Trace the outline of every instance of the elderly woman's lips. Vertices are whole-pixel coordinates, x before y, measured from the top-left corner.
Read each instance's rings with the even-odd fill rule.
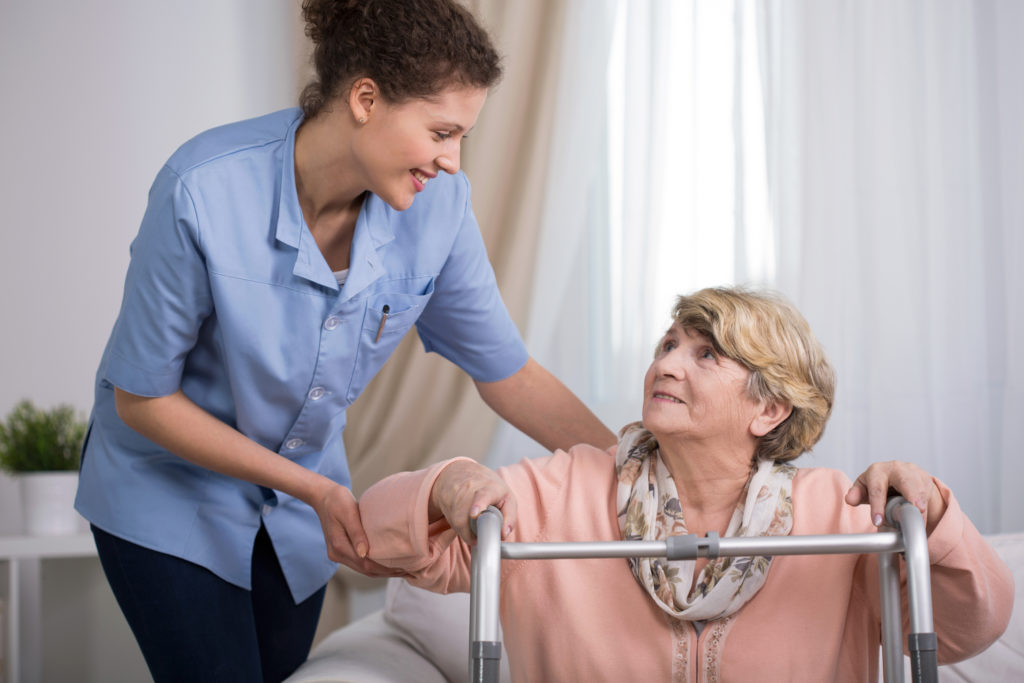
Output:
[[[670,401],[676,403],[683,403],[683,401],[671,395],[658,392],[653,394],[653,399],[658,399]]]

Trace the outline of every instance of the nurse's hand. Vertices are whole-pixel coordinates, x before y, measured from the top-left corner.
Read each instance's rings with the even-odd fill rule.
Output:
[[[502,538],[508,537],[514,527],[517,513],[516,499],[506,483],[492,470],[472,460],[464,459],[454,461],[445,467],[437,477],[431,490],[428,512],[430,522],[438,521],[443,516],[464,542],[472,546],[477,542],[470,526],[470,520],[475,519],[491,504],[502,510],[503,521]]]
[[[369,548],[368,540],[362,524],[356,500],[349,489],[338,484],[332,484],[314,507],[319,517],[327,546],[329,560],[341,563],[367,576],[378,577],[406,576],[405,572],[382,565],[366,558]]]

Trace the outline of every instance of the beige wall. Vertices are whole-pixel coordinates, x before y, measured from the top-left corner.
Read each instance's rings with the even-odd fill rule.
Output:
[[[0,259],[0,413],[5,415],[22,396],[45,406],[67,401],[86,414],[91,405],[93,376],[119,305],[130,243],[143,212],[148,188],[161,164],[178,145],[205,128],[292,105],[295,99],[305,47],[298,21],[298,0],[176,0],[60,0],[44,2],[4,2],[0,7],[0,73],[2,149],[0,156],[0,197],[3,213]],[[49,560],[42,563],[42,668],[23,661],[23,681],[135,682],[148,680],[144,664],[95,559]],[[10,479],[0,474],[0,534],[19,531],[18,491]],[[0,579],[6,587],[6,567],[0,565]]]

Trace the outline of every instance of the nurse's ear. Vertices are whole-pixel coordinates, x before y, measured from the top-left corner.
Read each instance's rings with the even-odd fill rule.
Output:
[[[357,78],[351,86],[348,101],[354,120],[359,124],[365,124],[370,118],[376,104],[380,98],[380,91],[374,80],[367,77]]]

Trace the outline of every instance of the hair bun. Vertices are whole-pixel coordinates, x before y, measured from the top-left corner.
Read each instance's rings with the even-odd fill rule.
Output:
[[[307,119],[317,115],[329,101],[351,86],[355,79],[366,76],[374,81],[385,99],[394,102],[435,95],[453,83],[489,89],[501,76],[500,60],[487,34],[469,11],[455,0],[304,0],[302,7],[306,34],[314,43],[313,61],[318,78],[304,88],[301,103]]]

